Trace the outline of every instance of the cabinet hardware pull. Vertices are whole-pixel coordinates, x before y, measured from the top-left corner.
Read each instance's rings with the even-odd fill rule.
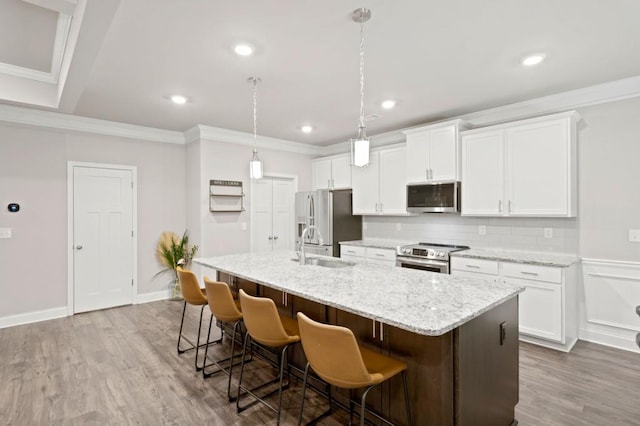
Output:
[[[512,210],[511,201],[510,199],[508,202],[508,211],[510,214]]]
[[[335,185],[334,179],[331,179],[331,187],[333,188]]]
[[[375,340],[376,337],[376,333],[375,320],[372,320],[372,335]]]
[[[433,180],[433,171],[430,167],[429,172],[430,180]]]
[[[380,212],[383,212],[383,203],[380,203]]]
[[[500,213],[502,213],[502,200],[499,200],[498,205],[499,214]]]
[[[348,250],[345,252],[355,254],[355,251],[351,250]]]
[[[426,168],[425,170],[426,180],[429,180],[429,168]]]
[[[540,274],[536,273],[523,271],[521,271],[521,274],[526,275],[534,276],[538,276]]]
[[[380,322],[380,341],[384,341],[384,336],[383,323]]]
[[[380,257],[384,257],[384,254],[381,254],[377,253],[376,256]]]
[[[480,269],[480,266],[467,264],[465,265],[469,268],[477,269]]]

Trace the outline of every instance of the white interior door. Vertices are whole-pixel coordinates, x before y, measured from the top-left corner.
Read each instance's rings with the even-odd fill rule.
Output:
[[[252,183],[252,200],[251,204],[252,230],[252,240],[251,249],[255,252],[281,249],[293,250],[295,242],[295,233],[294,202],[295,186],[294,180],[289,178],[266,177]]]
[[[133,303],[133,249],[134,245],[133,228],[133,170],[108,169],[93,167],[73,166],[73,304],[75,313],[101,309]]]

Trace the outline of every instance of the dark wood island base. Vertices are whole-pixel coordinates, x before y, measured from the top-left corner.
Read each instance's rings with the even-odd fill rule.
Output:
[[[413,421],[414,425],[464,425],[483,426],[515,425],[514,408],[518,401],[518,373],[519,363],[518,326],[518,296],[514,297],[445,334],[438,336],[426,336],[302,298],[266,286],[218,272],[218,280],[230,283],[235,290],[242,288],[249,294],[272,298],[281,312],[294,317],[297,312],[303,312],[314,320],[345,326],[352,330],[361,344],[404,361],[408,366],[407,374]],[[397,424],[406,424],[402,385],[400,380],[391,380],[370,392],[367,401],[373,409]],[[294,348],[289,361],[300,368],[304,368],[305,360],[301,348]],[[347,403],[348,393],[335,390],[332,394],[343,403]]]

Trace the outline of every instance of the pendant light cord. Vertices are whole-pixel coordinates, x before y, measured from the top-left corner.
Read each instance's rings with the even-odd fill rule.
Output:
[[[253,82],[254,86],[253,91],[253,117],[254,139],[254,153],[258,152],[257,151],[257,87],[258,79],[255,77],[253,77]]]
[[[359,65],[360,73],[360,120],[359,127],[364,129],[364,20],[361,20],[360,25],[360,67]]]

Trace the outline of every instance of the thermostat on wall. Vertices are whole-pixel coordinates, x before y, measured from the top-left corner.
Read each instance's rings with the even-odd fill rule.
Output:
[[[16,203],[12,203],[8,204],[8,208],[7,206],[9,212],[13,212],[14,213],[19,211],[20,209],[20,205]]]

